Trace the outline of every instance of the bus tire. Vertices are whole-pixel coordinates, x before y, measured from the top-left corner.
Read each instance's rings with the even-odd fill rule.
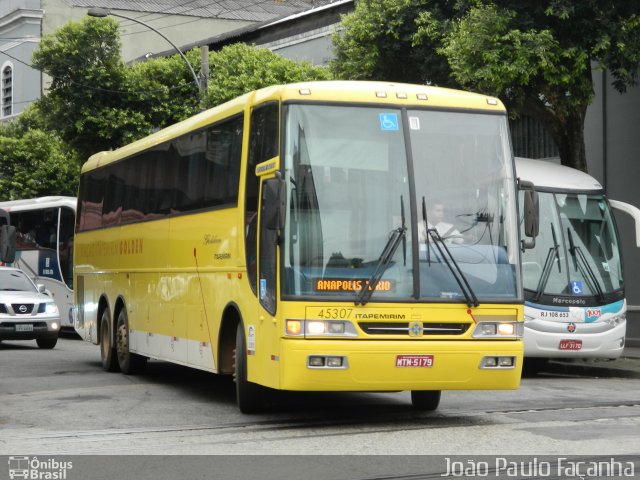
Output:
[[[264,407],[265,388],[247,380],[247,355],[246,342],[243,324],[239,322],[236,334],[236,347],[234,356],[235,370],[236,398],[239,410],[243,413],[256,413],[261,411]]]
[[[411,395],[412,405],[415,410],[424,411],[433,411],[437,409],[439,405],[441,397],[441,391],[437,390],[431,391],[411,391]]]
[[[547,367],[549,359],[540,357],[525,357],[523,361],[522,377],[535,377],[543,370]]]
[[[130,352],[129,347],[129,332],[128,319],[126,314],[126,310],[122,308],[119,313],[116,328],[116,350],[118,366],[123,373],[128,375],[138,373],[142,371],[146,365],[147,357]]]
[[[58,338],[54,338],[40,338],[36,339],[37,344],[40,349],[53,349],[57,343]]]
[[[110,322],[110,312],[108,308],[105,308],[101,317],[100,326],[100,347],[102,366],[105,371],[114,372],[119,371],[119,366],[117,360],[116,348],[113,346]]]

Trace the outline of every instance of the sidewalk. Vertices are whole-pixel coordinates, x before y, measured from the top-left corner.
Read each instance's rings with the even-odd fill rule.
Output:
[[[638,347],[633,347],[625,346],[622,355],[623,358],[636,359],[640,359],[640,348]]]

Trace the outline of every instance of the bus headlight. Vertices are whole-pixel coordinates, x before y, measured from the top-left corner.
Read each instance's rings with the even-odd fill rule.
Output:
[[[626,312],[621,314],[620,314],[606,320],[609,325],[614,326],[616,326],[626,321]]]
[[[358,335],[355,328],[351,322],[342,320],[305,320],[287,319],[285,322],[285,336],[312,337],[354,337]]]
[[[523,322],[502,322],[496,321],[494,322],[479,322],[474,329],[472,336],[474,338],[521,338],[523,334]]]

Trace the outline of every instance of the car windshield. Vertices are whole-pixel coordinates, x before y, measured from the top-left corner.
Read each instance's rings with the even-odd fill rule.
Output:
[[[21,291],[36,292],[37,290],[34,285],[24,273],[16,270],[4,270],[0,268],[0,291]]]
[[[507,121],[504,116],[462,112],[411,110],[388,107],[310,105],[289,104],[285,109],[284,148],[284,177],[287,183],[287,211],[283,245],[283,295],[337,297],[357,302],[418,299],[446,302],[498,301],[517,298],[519,278],[514,183],[508,137]],[[447,202],[448,212],[464,240],[462,244],[446,242],[451,254],[446,261],[438,256],[437,247],[426,242],[422,208],[436,199]],[[441,232],[444,237],[453,236],[453,232]],[[372,296],[364,291],[372,284]]]

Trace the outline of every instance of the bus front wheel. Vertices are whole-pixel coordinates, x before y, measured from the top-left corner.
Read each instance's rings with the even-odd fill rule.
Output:
[[[441,391],[438,390],[434,391],[411,391],[411,397],[413,408],[420,411],[433,411],[437,409],[439,405],[441,397]]]
[[[136,374],[143,370],[146,364],[147,358],[143,356],[130,352],[129,347],[129,330],[128,321],[125,309],[123,307],[118,316],[116,331],[116,344],[117,360],[120,370],[125,374]]]
[[[116,356],[116,350],[113,345],[110,324],[110,312],[108,308],[106,308],[101,316],[100,329],[100,346],[102,365],[105,371],[113,372],[118,371],[119,367]]]
[[[236,399],[238,407],[242,413],[256,413],[262,410],[264,405],[265,388],[247,380],[247,353],[246,342],[243,324],[239,322],[236,333],[235,366]]]

